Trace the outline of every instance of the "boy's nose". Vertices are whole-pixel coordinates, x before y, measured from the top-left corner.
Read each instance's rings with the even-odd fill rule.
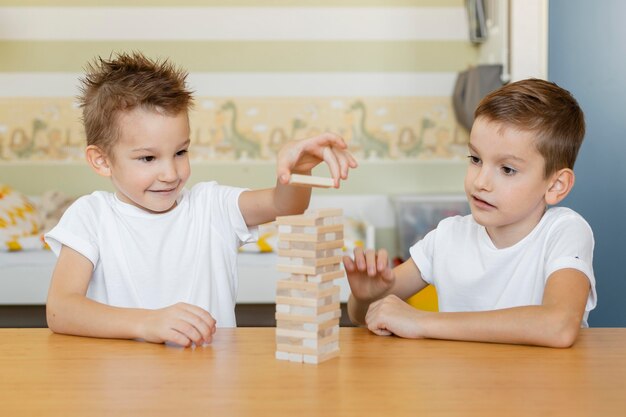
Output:
[[[484,190],[489,190],[491,185],[490,176],[487,170],[483,168],[479,172],[477,176],[475,177],[474,181],[474,185],[477,189]]]
[[[177,180],[178,176],[177,172],[176,165],[172,163],[164,163],[161,170],[160,171],[159,176],[159,180],[163,182],[172,182]]]

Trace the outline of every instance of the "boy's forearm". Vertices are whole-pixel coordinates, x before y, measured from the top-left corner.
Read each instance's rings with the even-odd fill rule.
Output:
[[[369,307],[369,303],[366,303],[358,300],[351,294],[350,294],[347,305],[348,314],[350,319],[354,324],[363,325],[365,324],[365,318],[367,311]]]
[[[528,306],[481,312],[435,313],[425,315],[421,325],[425,337],[439,339],[502,343],[523,344],[565,348],[571,346],[577,337],[580,326],[581,318],[541,305],[536,306]]]
[[[141,338],[140,325],[145,319],[146,315],[150,313],[149,310],[114,307],[99,303],[80,295],[71,295],[58,300],[48,300],[46,311],[49,328],[56,333],[71,334],[73,335],[106,338],[133,339]]]
[[[312,191],[310,187],[303,187],[288,185],[282,185],[278,181],[274,193],[274,203],[276,210],[277,216],[288,215],[294,215],[303,213],[308,208]]]

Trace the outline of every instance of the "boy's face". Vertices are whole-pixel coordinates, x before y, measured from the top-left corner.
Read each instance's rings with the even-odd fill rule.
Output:
[[[485,227],[495,244],[501,243],[506,246],[511,245],[522,239],[537,225],[546,208],[545,195],[550,186],[549,179],[544,178],[544,158],[536,149],[532,132],[518,130],[484,118],[478,118],[473,125],[470,137],[469,150],[469,164],[465,179],[465,189],[474,219]]]
[[[131,204],[150,212],[157,213],[165,212],[173,208],[190,174],[190,166],[187,152],[190,142],[189,138],[190,132],[187,113],[182,112],[175,116],[170,116],[137,108],[119,115],[120,136],[111,151],[113,157],[108,159],[111,179],[121,201]]]

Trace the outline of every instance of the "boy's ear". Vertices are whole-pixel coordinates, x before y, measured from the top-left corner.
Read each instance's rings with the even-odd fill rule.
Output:
[[[553,174],[548,189],[545,194],[545,200],[548,205],[555,205],[562,201],[570,192],[575,182],[575,176],[573,170],[568,168],[564,168]]]
[[[111,175],[111,171],[108,158],[103,150],[98,147],[94,145],[90,145],[86,147],[85,153],[87,161],[91,167],[97,174],[108,177]]]

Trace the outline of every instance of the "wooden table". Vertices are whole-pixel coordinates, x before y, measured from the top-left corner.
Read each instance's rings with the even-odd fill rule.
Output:
[[[274,328],[269,328],[218,329],[212,346],[186,349],[131,341],[105,340],[57,335],[46,329],[0,329],[0,416],[163,416],[174,417],[191,415],[214,416],[413,416],[626,416],[626,329],[584,329],[574,347],[564,350],[522,346],[428,340],[412,340],[376,336],[361,328],[340,328],[340,357],[316,366],[274,360]]]

